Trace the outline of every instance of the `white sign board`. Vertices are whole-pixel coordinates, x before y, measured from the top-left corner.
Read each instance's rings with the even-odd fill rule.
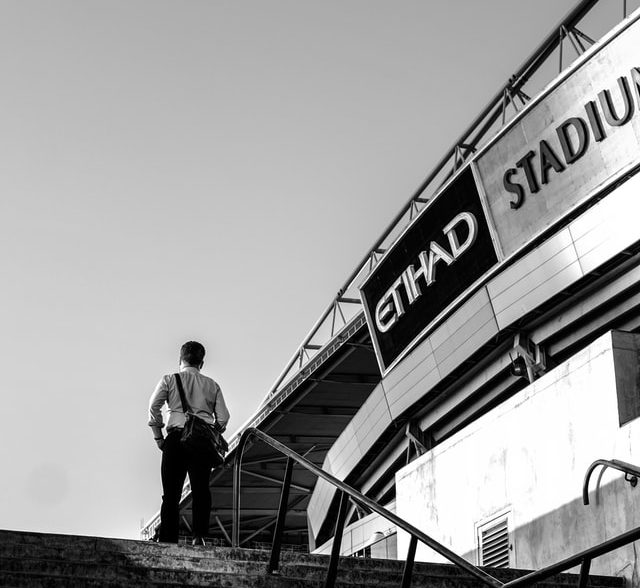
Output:
[[[605,188],[607,184],[640,163],[640,22],[636,22],[618,35],[608,40],[586,61],[537,98],[534,105],[518,118],[477,158],[477,167],[503,253],[508,256],[562,217],[574,207]]]

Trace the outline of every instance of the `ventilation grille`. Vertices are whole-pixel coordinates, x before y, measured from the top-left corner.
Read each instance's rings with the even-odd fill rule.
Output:
[[[507,519],[506,516],[496,520],[492,521],[479,529],[479,543],[480,565],[494,567],[509,567],[509,539]]]

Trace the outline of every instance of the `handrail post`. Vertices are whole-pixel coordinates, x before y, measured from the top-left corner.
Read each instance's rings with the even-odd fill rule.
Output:
[[[241,458],[240,454],[237,454],[234,466],[233,479],[233,493],[232,500],[233,498],[232,510],[232,547],[239,547],[239,541],[240,523],[239,519],[240,515],[240,468],[239,463]]]
[[[329,566],[324,586],[324,588],[334,588],[336,579],[343,533],[346,519],[347,509],[349,501],[349,497],[346,492],[339,490],[340,501],[339,510],[334,532],[333,542]]]
[[[591,563],[591,558],[585,558],[582,562],[580,570],[579,581],[579,588],[586,588],[589,579],[589,575]]]
[[[320,467],[255,427],[250,427],[243,432],[237,447],[237,453],[236,457],[241,456],[249,437],[256,437],[284,455],[291,458],[306,469],[335,487],[342,493],[347,495],[353,501],[361,504],[395,524],[399,528],[415,536],[423,543],[431,548],[457,566],[491,588],[502,588],[505,584],[464,559],[425,533],[347,484],[331,475]],[[239,490],[240,462],[237,458],[234,483],[237,477],[237,488]],[[239,525],[239,511],[234,516]],[[340,541],[345,520],[340,528]],[[238,500],[233,503],[239,505],[239,495]],[[239,538],[239,526],[236,532]],[[343,518],[347,518],[345,513]]]
[[[598,466],[602,466],[603,470],[609,467],[613,468],[625,473],[625,480],[629,482],[634,488],[637,483],[637,478],[640,477],[640,467],[630,464],[620,460],[614,460],[598,459],[592,463],[586,471],[583,483],[583,504],[588,506],[589,502],[588,488],[591,475]],[[627,478],[627,474],[631,476],[631,478]],[[635,483],[634,478],[636,478]]]
[[[240,492],[242,459],[245,447],[252,433],[252,430],[246,430],[241,436],[238,444],[236,450],[233,473],[233,491],[232,534],[232,547],[239,547],[240,543]]]
[[[278,570],[280,557],[282,538],[282,533],[287,513],[290,487],[294,462],[291,457],[287,457],[285,473],[282,487],[276,525],[274,532],[270,559],[267,568],[267,573],[270,574]]]
[[[417,545],[417,537],[412,535],[410,541],[407,556],[405,563],[402,580],[401,588],[410,588],[411,583],[416,551]]]

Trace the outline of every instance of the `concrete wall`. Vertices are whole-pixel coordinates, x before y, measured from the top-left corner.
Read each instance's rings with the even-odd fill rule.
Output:
[[[607,334],[525,389],[448,440],[402,469],[396,476],[397,514],[474,563],[478,563],[476,543],[477,526],[498,513],[510,512],[511,567],[537,569],[640,525],[640,486],[634,489],[622,479],[622,474],[608,468],[598,481],[598,472],[592,477],[591,506],[583,506],[581,495],[585,470],[598,458],[616,459],[640,464],[640,419],[634,419],[620,427],[617,389],[624,386],[624,394],[638,394],[640,336],[615,331]],[[591,572],[625,576],[638,586],[637,545],[631,545],[593,561]],[[424,561],[444,561],[436,554],[421,544],[416,557]],[[409,537],[401,531],[398,535],[398,554],[402,559],[408,548]]]

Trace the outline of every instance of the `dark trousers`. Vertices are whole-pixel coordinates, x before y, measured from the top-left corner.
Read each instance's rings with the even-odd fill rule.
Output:
[[[211,505],[211,498],[209,486],[210,473],[212,468],[210,462],[199,456],[192,455],[184,450],[180,443],[181,431],[171,431],[167,436],[162,451],[161,475],[163,490],[159,541],[178,543],[179,515],[179,504],[185,479],[188,472],[191,487],[192,501],[192,522],[193,536],[204,537],[208,534]]]

